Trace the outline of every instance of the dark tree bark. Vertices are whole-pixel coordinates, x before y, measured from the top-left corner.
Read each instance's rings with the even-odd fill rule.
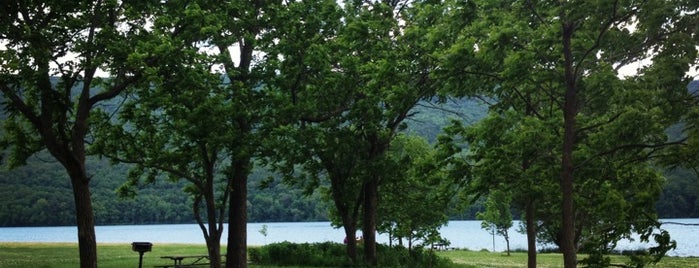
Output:
[[[342,187],[343,183],[348,178],[342,178],[334,174],[330,174],[331,186],[331,192],[335,206],[341,218],[343,227],[345,231],[346,251],[348,257],[353,264],[356,263],[357,257],[357,244],[356,235],[357,211],[359,204],[354,204],[354,210],[350,210],[350,206],[348,202],[351,198],[345,194],[344,188]]]
[[[69,169],[66,165],[71,181],[73,191],[76,214],[76,223],[78,231],[78,239],[81,268],[93,267],[97,267],[97,257],[96,238],[94,226],[95,221],[92,207],[91,194],[89,186],[90,179],[85,173],[84,169],[76,168]]]
[[[537,268],[537,260],[536,237],[537,230],[536,221],[536,208],[533,201],[529,200],[526,204],[525,212],[526,222],[527,244],[528,245],[527,250],[528,260],[527,262],[528,268]]]
[[[221,225],[219,225],[219,217],[223,217],[223,215],[217,216],[217,212],[213,188],[213,174],[206,179],[205,185],[201,189],[203,193],[204,204],[206,211],[206,224],[202,220],[198,208],[201,202],[194,201],[194,213],[196,217],[206,241],[209,258],[211,264],[211,268],[221,268],[220,247],[220,238],[223,230]],[[201,197],[197,197],[199,200]]]
[[[343,220],[343,225],[345,233],[346,241],[346,253],[348,257],[353,264],[356,263],[357,257],[357,248],[356,231],[357,231],[356,227],[356,223],[348,219]]]
[[[243,268],[247,267],[247,178],[250,168],[250,159],[245,160],[234,163],[234,172],[231,181],[230,188],[231,196],[229,200],[229,226],[226,268]]]
[[[564,256],[564,267],[569,268],[576,267],[577,263],[575,240],[575,227],[573,191],[574,183],[574,171],[573,154],[575,143],[575,135],[576,119],[578,111],[577,98],[577,92],[573,62],[571,43],[572,36],[576,25],[569,23],[562,24],[563,32],[562,39],[563,45],[564,61],[565,73],[564,77],[565,87],[565,98],[563,110],[564,116],[564,132],[562,150],[562,167],[560,181],[560,188],[562,196],[562,212],[561,249]]]
[[[376,247],[376,234],[377,218],[378,196],[378,178],[373,178],[364,184],[364,190],[363,220],[363,233],[365,261],[368,266],[377,266],[378,262]]]

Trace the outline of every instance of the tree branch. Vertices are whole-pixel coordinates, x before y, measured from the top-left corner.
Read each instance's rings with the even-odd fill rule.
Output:
[[[0,89],[7,98],[10,99],[12,105],[21,113],[39,130],[41,126],[41,121],[38,115],[17,95],[11,90],[7,84],[4,83],[0,84]]]
[[[577,169],[584,166],[589,162],[597,158],[608,155],[611,155],[623,150],[640,149],[653,149],[643,157],[634,159],[630,162],[643,161],[648,159],[652,157],[652,154],[665,147],[674,146],[683,144],[686,138],[677,141],[664,143],[654,144],[629,144],[618,146],[606,151],[597,154],[583,161],[574,168]]]

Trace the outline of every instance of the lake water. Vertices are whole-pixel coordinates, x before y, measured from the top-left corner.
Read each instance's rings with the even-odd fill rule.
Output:
[[[98,243],[129,243],[135,241],[146,241],[154,243],[188,243],[205,244],[203,236],[197,224],[175,224],[173,225],[138,225],[96,226],[96,234]],[[329,241],[341,243],[345,237],[343,229],[332,228],[329,222],[299,222],[295,223],[251,223],[247,225],[248,235],[248,245],[262,245],[277,242],[288,241],[298,243],[324,242]],[[441,229],[442,236],[449,240],[452,247],[476,250],[484,249],[493,250],[493,237],[486,231],[482,229],[480,221],[450,221],[448,225]],[[77,242],[77,227],[9,227],[0,229],[0,242]],[[699,226],[691,226],[672,224],[664,224],[663,228],[669,231],[673,239],[677,240],[677,249],[668,254],[672,256],[699,256]],[[515,231],[519,223],[516,221],[511,232],[510,245],[512,249],[526,249],[526,236]],[[617,249],[637,249],[644,245],[636,241],[621,241]],[[672,219],[663,222],[674,222],[686,224],[699,224],[699,219]],[[506,246],[503,238],[498,236],[495,239],[495,251],[504,251]],[[381,243],[388,243],[388,236],[379,234],[377,241]],[[264,225],[268,229],[265,237],[261,232]],[[223,243],[227,242],[225,230],[224,232]]]

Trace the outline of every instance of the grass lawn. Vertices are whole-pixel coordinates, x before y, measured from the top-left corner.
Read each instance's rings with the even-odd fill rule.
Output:
[[[79,267],[78,247],[76,243],[0,243],[0,267],[8,268],[15,267],[28,267],[37,268],[41,267],[52,268],[70,268]],[[99,267],[138,267],[139,257],[138,252],[131,251],[131,244],[98,244],[98,262]],[[143,260],[143,267],[150,267],[161,264],[169,264],[171,261],[167,259],[162,259],[158,256],[171,255],[195,255],[206,254],[206,245],[162,244],[158,244],[153,246],[152,252],[145,252]]]
[[[510,257],[503,253],[498,253],[458,250],[453,250],[449,251],[440,251],[437,255],[451,259],[458,267],[471,268],[494,268],[527,267],[527,256],[526,252],[518,252],[512,253]],[[661,268],[674,268],[695,267],[699,268],[699,258],[689,258],[665,257],[659,264],[648,267]],[[562,254],[550,253],[546,253],[537,255],[537,267],[542,268],[546,268],[563,267],[563,258]],[[623,264],[626,258],[619,256],[612,256],[612,263]]]
[[[27,267],[38,268],[42,267],[51,268],[73,268],[79,266],[77,243],[0,243],[0,267],[7,268],[22,268]],[[439,251],[438,255],[449,258],[455,263],[455,267],[469,268],[474,267],[526,267],[526,253],[513,253],[511,257],[498,253],[453,250],[451,251]],[[99,267],[106,268],[138,267],[138,253],[131,251],[131,244],[98,244],[98,255]],[[161,259],[160,256],[169,255],[197,255],[206,254],[206,245],[168,244],[154,244],[152,251],[144,253],[143,267],[151,267],[155,265],[170,264],[170,259]],[[651,267],[665,268],[694,267],[699,268],[699,258],[673,258],[664,258],[660,264]],[[538,267],[544,268],[551,267],[562,267],[562,256],[558,254],[539,254],[538,259]],[[251,265],[252,268],[272,268],[263,266]],[[226,252],[224,247],[221,252]]]

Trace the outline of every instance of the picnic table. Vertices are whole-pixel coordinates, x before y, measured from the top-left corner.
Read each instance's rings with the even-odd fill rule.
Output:
[[[208,255],[173,255],[171,256],[162,256],[159,258],[165,259],[169,259],[173,261],[173,265],[158,265],[153,267],[167,268],[171,267],[175,268],[182,267],[191,267],[204,266],[209,265],[208,261],[209,257]],[[184,260],[188,260],[184,264],[183,263]]]

